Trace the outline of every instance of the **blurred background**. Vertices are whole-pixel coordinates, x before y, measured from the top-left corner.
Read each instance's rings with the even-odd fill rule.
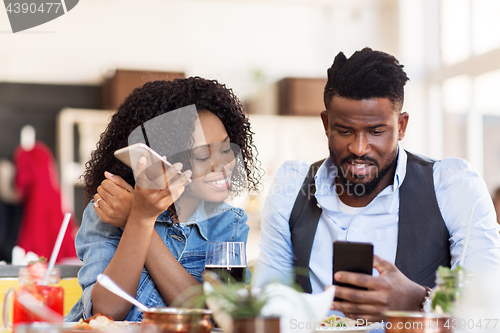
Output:
[[[299,159],[314,161],[328,156],[328,149],[319,114],[324,108],[322,98],[327,69],[341,50],[348,56],[366,46],[395,55],[405,67],[410,80],[406,87],[404,110],[410,114],[409,128],[402,144],[408,150],[435,158],[458,157],[467,159],[484,178],[491,193],[500,185],[500,106],[496,100],[500,87],[500,0],[139,0],[82,0],[72,11],[55,20],[23,32],[12,34],[6,11],[0,8],[0,259],[9,260],[10,250],[15,243],[23,213],[23,206],[13,185],[17,167],[14,162],[14,152],[20,144],[22,129],[32,125],[36,140],[43,142],[54,156],[61,186],[63,207],[74,212],[78,225],[83,211],[83,188],[79,177],[111,115],[130,92],[147,81],[196,75],[216,79],[230,87],[243,102],[253,127],[260,160],[266,173],[261,196],[241,198],[237,203],[248,212],[251,229],[248,247],[249,260],[256,259],[261,210],[267,190],[278,167],[286,160]]]

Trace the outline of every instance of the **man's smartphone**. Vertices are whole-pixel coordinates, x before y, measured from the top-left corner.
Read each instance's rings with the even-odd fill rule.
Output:
[[[343,271],[367,274],[372,275],[373,265],[373,244],[369,243],[339,241],[335,241],[333,244],[334,249],[333,256],[333,277],[337,271]],[[334,285],[350,287],[356,289],[366,289],[361,287],[351,285],[338,282],[333,278],[332,279]],[[336,301],[341,299],[335,298]]]
[[[138,143],[125,147],[115,151],[115,157],[134,170],[134,175],[138,159],[143,156],[147,157],[146,168],[146,175],[149,179],[153,179],[158,178],[161,174],[173,165],[147,145],[143,143]],[[178,174],[182,174],[182,172],[178,170]]]

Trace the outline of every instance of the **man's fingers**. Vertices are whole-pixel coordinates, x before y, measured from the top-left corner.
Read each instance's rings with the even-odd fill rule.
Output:
[[[358,323],[358,325],[371,327],[373,329],[382,329],[384,325],[380,322],[385,319],[384,318],[383,316],[377,315],[367,315],[351,313],[344,313],[346,317],[356,320]]]
[[[377,277],[370,275],[361,273],[357,273],[342,271],[335,273],[334,277],[336,281],[356,286],[374,290],[386,289],[389,287],[386,281]],[[338,287],[339,290],[343,287]]]
[[[353,303],[360,304],[364,303],[377,304],[385,304],[386,301],[381,293],[377,291],[365,290],[361,290],[345,287],[336,286],[335,293],[335,297],[340,298],[346,301]]]
[[[105,171],[105,177],[113,183],[128,191],[129,192],[133,192],[133,187],[125,181],[122,177],[115,175],[114,175],[107,171]]]
[[[382,273],[387,272],[388,272],[395,269],[395,266],[390,262],[383,259],[376,255],[374,255],[373,260],[373,266],[382,276]]]
[[[375,315],[379,315],[384,309],[381,305],[367,304],[362,304],[347,302],[340,302],[334,301],[331,308],[336,311],[339,311],[343,313],[348,317],[352,318],[354,317],[359,318],[360,316]],[[353,313],[356,316],[352,316]],[[346,314],[352,314],[351,315]]]

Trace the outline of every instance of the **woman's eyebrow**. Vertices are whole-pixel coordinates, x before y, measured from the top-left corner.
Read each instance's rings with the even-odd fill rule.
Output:
[[[205,144],[206,145],[202,145],[192,148],[193,151],[201,148],[208,148],[209,145]]]
[[[206,145],[202,145],[192,148],[192,150],[195,150],[201,148],[209,147],[210,144],[204,144]],[[229,141],[229,136],[225,136],[227,137],[221,142],[225,142]]]

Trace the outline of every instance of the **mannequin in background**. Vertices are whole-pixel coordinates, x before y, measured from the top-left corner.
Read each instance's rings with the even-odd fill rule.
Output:
[[[21,144],[14,153],[14,161],[16,168],[15,185],[23,204],[23,216],[16,245],[22,247],[26,252],[31,251],[40,256],[50,257],[54,245],[62,222],[64,214],[67,210],[63,210],[61,202],[61,191],[56,167],[52,153],[43,143],[35,141],[35,129],[30,125],[23,127],[21,134]],[[75,258],[74,236],[76,232],[76,223],[72,220],[65,235],[58,258],[58,262],[65,258]]]
[[[0,261],[12,262],[12,250],[16,243],[17,238],[22,216],[22,207],[19,196],[14,186],[15,168],[11,160],[5,159],[1,159],[0,162]]]

